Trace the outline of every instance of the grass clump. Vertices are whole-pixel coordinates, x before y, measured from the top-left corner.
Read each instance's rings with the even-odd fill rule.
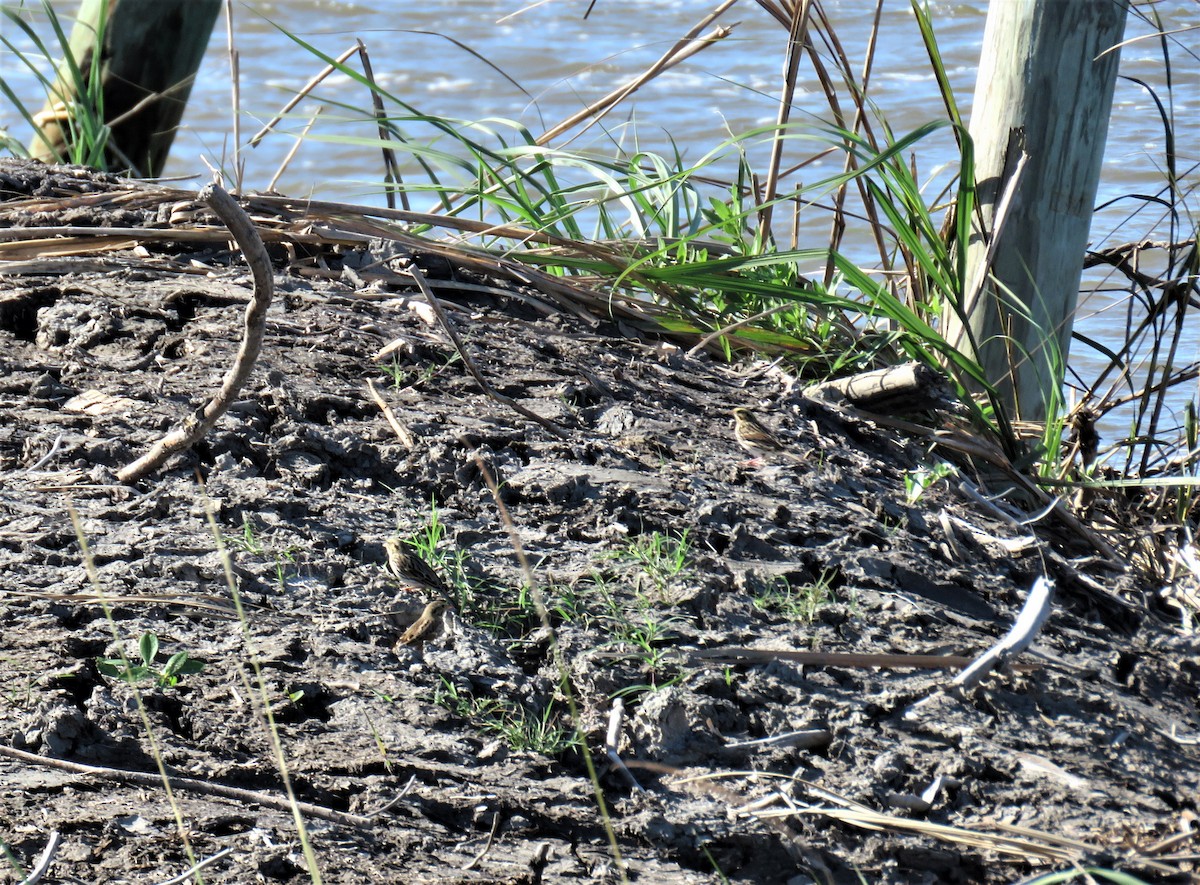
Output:
[[[779,577],[753,597],[754,605],[762,611],[778,614],[788,620],[808,625],[815,622],[821,610],[835,601],[833,589],[836,578],[835,570],[827,569],[815,580],[795,587],[785,578]]]
[[[682,622],[680,615],[664,613],[658,603],[638,587],[629,597],[620,592],[614,582],[599,572],[593,572],[588,587],[580,593],[580,597],[587,600],[588,622],[590,627],[599,629],[609,637],[602,646],[610,650],[613,666],[630,665],[642,681],[617,693],[624,696],[658,690],[678,682],[683,674],[679,656],[672,648],[680,639],[676,629]]]
[[[614,554],[614,558],[631,563],[640,569],[640,573],[645,575],[661,598],[672,585],[688,579],[692,556],[688,528],[677,535],[655,531],[631,538],[623,549]]]
[[[518,751],[528,750],[552,757],[557,756],[579,745],[574,730],[563,723],[563,714],[550,703],[539,713],[531,712],[519,703],[504,699],[475,697],[469,692],[456,686],[453,681],[443,676],[440,687],[434,692],[433,701],[457,716],[469,721],[481,731],[497,735],[512,749]]]

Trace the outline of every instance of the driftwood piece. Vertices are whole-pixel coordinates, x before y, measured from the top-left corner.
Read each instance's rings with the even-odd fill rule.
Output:
[[[160,440],[144,455],[118,471],[117,476],[123,482],[134,482],[160,467],[171,456],[188,449],[203,437],[227,410],[248,378],[261,350],[267,311],[272,300],[274,284],[272,266],[263,242],[251,220],[230,195],[216,184],[210,184],[200,192],[199,199],[207,203],[228,227],[244,254],[253,274],[254,291],[245,316],[245,333],[234,364],[224,377],[221,387],[204,408],[184,419],[182,425]]]
[[[1005,666],[1014,671],[1026,669],[1023,665],[1013,663],[1013,659],[1030,646],[1051,614],[1055,583],[1043,576],[1035,581],[1026,602],[1009,632],[984,653],[965,666],[950,683],[938,687],[932,692],[909,706],[902,714],[903,721],[914,722],[940,717],[939,705],[962,700],[967,692],[972,690],[990,673],[998,667]]]
[[[805,397],[819,401],[838,399],[860,408],[886,412],[909,411],[947,407],[952,401],[943,376],[928,366],[914,361],[811,386],[805,390]]]

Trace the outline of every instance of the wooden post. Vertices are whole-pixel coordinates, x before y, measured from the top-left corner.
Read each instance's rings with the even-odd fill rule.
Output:
[[[106,161],[111,170],[128,170],[140,177],[160,176],[219,11],[222,0],[84,0],[72,31],[69,46],[86,81],[94,59],[96,37],[103,18],[103,46],[101,54],[104,121],[112,125]],[[42,128],[30,144],[30,155],[49,163],[66,159],[70,127],[65,120],[71,105],[83,98],[75,95],[75,84],[64,66],[59,69],[58,84],[63,99],[49,104],[37,117]]]
[[[983,229],[973,232],[965,303],[966,329],[958,316],[946,315],[947,338],[976,357],[1014,414],[1029,420],[1043,420],[1062,383],[1093,207],[1101,169],[1119,57],[1114,47],[1122,40],[1127,10],[1126,0],[993,0],[989,7],[970,128],[976,151],[976,176]],[[1007,191],[1008,209],[998,215]]]

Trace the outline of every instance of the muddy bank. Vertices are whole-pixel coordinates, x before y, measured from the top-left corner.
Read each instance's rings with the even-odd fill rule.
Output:
[[[114,473],[203,403],[232,361],[250,284],[245,268],[217,235],[188,239],[204,217],[180,213],[181,202],[105,179],[57,178],[4,166],[0,280],[0,735],[6,748],[125,772],[155,772],[154,747],[173,776],[257,793],[262,801],[176,789],[180,826],[162,787],[0,755],[0,836],[28,869],[54,829],[64,838],[51,872],[62,880],[160,882],[227,848],[203,873],[205,881],[310,881],[293,814],[267,801],[285,795],[266,712],[275,726],[324,881],[542,882],[620,879],[583,753],[593,761],[626,874],[638,882],[1007,881],[1080,862],[1129,867],[1148,879],[1193,870],[1188,860],[1130,858],[1173,832],[1195,811],[1200,645],[1146,605],[1155,588],[1099,564],[1094,550],[1062,531],[1036,542],[937,484],[916,504],[906,503],[904,476],[929,458],[923,442],[813,408],[796,380],[765,366],[729,366],[486,273],[380,239],[306,242],[294,217],[271,240],[278,289],[258,367],[237,403],[197,448],[132,486]],[[1060,581],[1056,612],[1021,671],[998,675],[964,698],[940,693],[953,670],[810,665],[749,650],[975,655],[1005,632],[1034,579],[1047,570]],[[401,587],[384,567],[386,538],[427,536],[434,518],[457,612],[439,620],[422,645],[397,644],[430,597]],[[483,394],[403,273],[406,260],[420,261],[484,374],[498,391],[564,430],[562,438]],[[154,632],[163,661],[181,650],[205,666],[172,686],[138,683],[144,715],[131,689],[97,666]],[[739,405],[756,409],[800,459],[747,463],[728,414]],[[48,224],[111,227],[120,232],[38,245],[17,240],[16,230]],[[614,767],[603,750],[614,698],[626,701],[618,748],[633,777]],[[541,622],[514,537],[545,600],[557,646]],[[228,552],[245,623],[239,622],[212,524]],[[75,510],[96,572],[90,581],[70,515]],[[587,747],[571,743],[571,701]],[[396,418],[391,425],[370,392],[369,381]]]

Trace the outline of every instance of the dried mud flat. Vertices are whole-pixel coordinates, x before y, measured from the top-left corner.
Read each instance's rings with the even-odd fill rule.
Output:
[[[265,799],[285,794],[260,699],[266,693],[308,831],[324,882],[618,882],[620,875],[580,752],[516,750],[484,720],[564,717],[563,682],[509,537],[515,530],[546,599],[627,877],[638,882],[1005,882],[1078,863],[1126,867],[1147,879],[1188,878],[1194,843],[1169,844],[1151,862],[1141,852],[1176,833],[1195,810],[1200,760],[1200,644],[1145,607],[1157,589],[1095,564],[1088,584],[1053,563],[1097,561],[1077,539],[1049,535],[1036,547],[1002,544],[1023,535],[939,487],[909,507],[902,478],[924,455],[918,442],[814,410],[781,374],[723,365],[566,310],[545,311],[480,275],[445,267],[437,285],[479,365],[498,390],[567,430],[563,440],[483,394],[409,289],[339,271],[337,254],[324,255],[325,279],[280,265],[263,354],[242,398],[200,445],[153,477],[125,486],[113,474],[205,400],[233,358],[250,283],[243,264],[226,249],[160,240],[79,256],[0,265],[0,745],[9,750],[111,769],[155,773],[151,743],[131,688],[100,673],[96,661],[154,631],[165,656],[183,650],[206,665],[171,688],[138,685],[155,745],[173,777],[181,826],[161,785],[0,755],[0,835],[27,870],[55,830],[63,836],[49,881],[161,882],[228,848],[201,872],[204,882],[309,882],[292,812]],[[998,675],[964,698],[945,692],[949,670],[808,665],[744,649],[975,655],[1003,634],[1046,563],[1060,584],[1055,612],[1022,670]],[[396,644],[425,598],[399,589],[383,568],[385,538],[421,532],[436,506],[445,551],[462,551],[473,596],[420,647]],[[164,226],[164,214],[138,208],[100,217],[86,198],[124,185],[4,168],[0,224]],[[729,408],[746,404],[766,414],[802,461],[747,465],[732,435]],[[688,562],[675,576],[627,555],[632,543],[687,532]],[[614,695],[628,699],[619,746],[640,790],[603,753]],[[831,594],[810,622],[778,594],[825,581]],[[228,544],[247,626],[237,622],[208,512]],[[112,619],[88,578],[68,509],[77,511]],[[413,439],[406,446],[368,394],[369,378]],[[209,793],[185,779],[257,793],[263,800]],[[512,526],[505,525],[480,465],[495,478]],[[38,198],[74,208],[38,217]]]

